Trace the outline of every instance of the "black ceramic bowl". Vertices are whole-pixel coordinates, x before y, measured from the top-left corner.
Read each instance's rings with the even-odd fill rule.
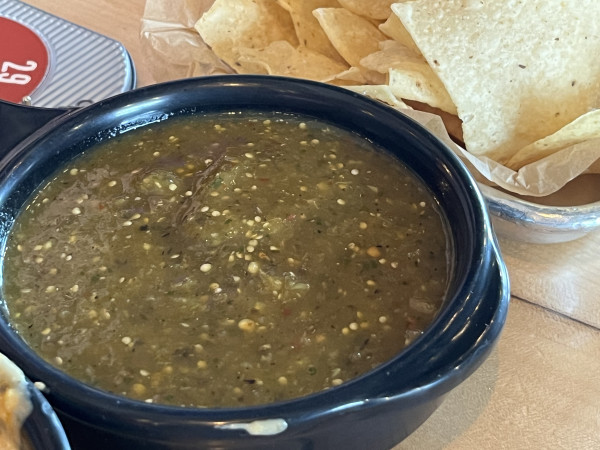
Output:
[[[29,381],[28,389],[33,408],[31,413],[26,420],[23,426],[24,439],[28,440],[29,446],[32,450],[69,450],[71,448],[62,425],[56,413],[41,392]]]
[[[488,355],[505,321],[509,296],[508,276],[494,237],[485,203],[472,177],[451,151],[416,123],[389,107],[343,89],[307,81],[261,76],[222,76],[178,81],[132,91],[56,118],[5,155],[0,164],[0,213],[5,237],[15,216],[34,189],[60,165],[99,141],[134,128],[172,116],[206,111],[255,110],[293,112],[312,116],[356,132],[393,153],[418,175],[436,197],[450,225],[449,237],[454,248],[449,291],[441,312],[423,335],[395,358],[366,374],[332,389],[294,400],[254,407],[223,409],[189,409],[148,404],[104,392],[78,382],[41,360],[12,329],[5,313],[0,318],[0,349],[19,364],[30,378],[43,381],[48,387],[47,396],[59,414],[74,448],[158,448],[357,449],[388,449],[411,433],[436,409],[447,393],[471,374]],[[56,113],[46,110],[44,120]]]

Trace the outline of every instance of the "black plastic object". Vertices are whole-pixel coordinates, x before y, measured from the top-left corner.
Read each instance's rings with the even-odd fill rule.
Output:
[[[167,449],[219,448],[294,449],[387,449],[409,435],[436,409],[447,393],[471,374],[487,357],[498,337],[505,321],[509,297],[509,280],[493,232],[485,203],[475,182],[464,166],[452,152],[422,127],[396,110],[344,89],[308,81],[275,77],[230,75],[177,81],[135,90],[66,114],[36,132],[0,160],[0,215],[3,219],[5,236],[12,220],[34,190],[63,163],[103,140],[144,125],[174,116],[219,111],[264,110],[305,114],[356,132],[394,154],[416,173],[431,190],[448,220],[449,236],[454,248],[448,295],[435,321],[420,338],[390,361],[355,379],[334,388],[294,400],[261,406],[219,409],[182,408],[148,404],[108,393],[82,384],[41,360],[12,329],[6,311],[0,321],[0,349],[16,362],[33,380],[42,380],[48,387],[47,397],[59,414],[74,448],[89,449],[124,448]]]
[[[40,108],[14,104],[0,99],[0,154],[4,154],[8,150],[12,148],[23,139],[50,122],[54,119],[64,114],[68,110],[56,109]]]

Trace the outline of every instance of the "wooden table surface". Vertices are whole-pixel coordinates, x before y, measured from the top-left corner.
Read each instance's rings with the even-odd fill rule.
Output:
[[[512,296],[506,326],[495,350],[478,371],[448,395],[441,407],[409,438],[397,446],[394,450],[417,449],[600,449],[600,256],[600,232],[569,243],[545,245],[524,244],[501,237],[500,246],[509,270]],[[154,61],[144,58],[140,41],[140,20],[144,12],[145,0],[26,0],[31,5],[120,41],[131,54],[137,71],[139,87],[155,81],[149,70]]]

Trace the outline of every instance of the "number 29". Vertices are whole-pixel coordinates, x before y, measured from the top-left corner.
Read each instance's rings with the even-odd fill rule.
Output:
[[[21,65],[8,61],[4,61],[0,69],[0,83],[6,83],[13,84],[24,85],[28,84],[31,80],[31,76],[27,74],[23,73],[10,73],[10,68],[14,71],[21,72],[31,72],[37,68],[37,63],[31,60],[27,60],[26,65]]]

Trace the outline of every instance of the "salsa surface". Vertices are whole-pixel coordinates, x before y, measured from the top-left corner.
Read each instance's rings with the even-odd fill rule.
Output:
[[[43,186],[17,218],[7,242],[3,270],[3,293],[13,324],[24,339],[49,362],[88,384],[148,402],[205,407],[254,405],[297,397],[341,384],[392,358],[426,328],[441,305],[446,288],[448,244],[442,217],[429,191],[392,156],[376,149],[365,139],[308,117],[233,113],[173,119],[139,129],[108,141],[70,163]]]

